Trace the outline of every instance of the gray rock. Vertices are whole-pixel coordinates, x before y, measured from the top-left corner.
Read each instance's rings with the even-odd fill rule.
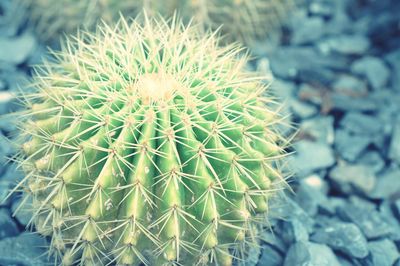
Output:
[[[299,186],[296,191],[296,201],[309,215],[314,216],[317,214],[318,210],[322,210],[330,213],[334,213],[334,210],[323,190],[319,188],[309,185],[302,181],[305,179],[302,179]]]
[[[330,53],[334,52],[343,54],[348,55],[360,55],[366,52],[370,48],[370,44],[369,39],[362,35],[340,35],[338,36],[331,37],[319,42],[318,46],[321,51],[325,53]]]
[[[397,50],[387,55],[385,58],[392,68],[392,78],[391,82],[393,87],[396,91],[400,91],[400,49]]]
[[[390,71],[383,61],[380,59],[375,57],[367,56],[355,61],[351,67],[352,72],[366,77],[374,90],[379,90],[386,86],[390,76]]]
[[[302,222],[295,218],[293,218],[286,222],[287,221],[282,221],[282,230],[281,228],[282,233],[281,236],[285,242],[289,244],[294,242],[301,241],[308,241],[309,237],[307,229],[303,224]]]
[[[293,113],[302,119],[308,118],[317,114],[318,110],[315,106],[298,100],[294,99],[290,101],[290,106]]]
[[[394,265],[394,264],[399,257],[399,253],[394,242],[392,241],[387,239],[383,239],[383,240],[372,241],[368,243],[368,246],[370,250],[370,256],[364,260],[363,259],[364,265],[369,266],[390,266]]]
[[[320,116],[315,118],[302,121],[300,128],[300,135],[304,135],[306,138],[310,138],[315,141],[323,143],[332,144],[334,143],[334,125],[333,127],[334,119],[332,116]]]
[[[24,204],[21,206],[20,205],[22,200],[23,199],[19,198],[15,200],[14,200],[11,206],[12,213],[21,225],[26,226],[27,226],[31,219],[33,214],[32,211],[31,206],[31,202],[29,202],[29,199],[25,200]]]
[[[335,130],[335,147],[340,156],[345,159],[352,162],[356,160],[372,141],[369,136],[355,135],[350,134],[347,130]]]
[[[378,176],[376,185],[372,192],[367,196],[371,198],[374,199],[381,199],[393,197],[396,195],[399,195],[400,191],[400,184],[399,180],[400,174],[400,169],[396,168],[397,169],[392,169],[388,170],[382,174],[383,175]]]
[[[312,103],[316,105],[321,105],[323,102],[324,92],[306,83],[302,83],[299,87],[298,93],[298,97],[303,101],[311,102]]]
[[[6,180],[0,180],[0,207],[8,205],[11,199],[9,196],[10,191],[13,186],[11,181]]]
[[[10,216],[10,214],[8,210],[4,209],[0,209],[0,239],[15,236],[19,233],[17,226]]]
[[[379,211],[383,220],[384,220],[388,223],[394,228],[392,234],[387,237],[390,239],[396,241],[400,241],[400,200],[397,200],[394,204],[394,208],[392,211],[391,204],[389,201],[384,201],[379,207]],[[398,214],[398,218],[396,218],[396,213]],[[397,209],[396,211],[396,207],[397,205]]]
[[[341,251],[351,257],[358,258],[363,258],[367,256],[369,251],[368,250],[367,241],[364,236],[360,230],[355,224],[351,223],[334,223],[333,225],[324,228],[316,229],[315,233],[311,236],[311,240],[319,243],[326,244],[335,250]]]
[[[340,265],[336,257],[332,251],[329,247],[325,245],[308,242],[297,242],[292,245],[288,251],[285,258],[284,262],[284,266],[302,265],[307,266],[338,266]]]
[[[357,96],[361,96],[365,95],[368,91],[367,87],[365,83],[359,79],[353,76],[347,75],[340,75],[338,79],[333,85],[333,89],[338,92],[342,93],[342,94],[355,97]]]
[[[266,246],[270,246],[282,253],[286,253],[287,249],[287,248],[283,240],[274,233],[270,231],[266,230],[262,230],[260,233],[260,240],[264,243],[269,244]]]
[[[363,165],[351,165],[341,164],[343,165],[338,165],[333,168],[330,172],[330,178],[336,182],[341,185],[341,190],[348,193],[352,191],[351,186],[353,186],[359,190],[366,194],[370,193],[375,187],[376,179],[374,172],[369,168]]]
[[[358,226],[362,231],[365,236],[369,239],[375,239],[381,237],[386,237],[390,235],[394,230],[394,229],[390,224],[386,222],[378,211],[369,209],[365,209],[360,207],[349,204],[349,205],[338,208],[339,215],[345,220],[352,222]]]
[[[23,233],[18,236],[4,239],[0,241],[0,264],[5,265],[37,266],[52,265],[47,259],[46,247],[47,245],[46,241],[42,238],[38,236],[31,233]]]
[[[0,91],[0,115],[2,115],[10,112],[14,110],[15,112],[16,99],[15,94],[9,91]]]
[[[248,255],[245,259],[245,265],[254,266],[256,266],[259,261],[259,260],[261,253],[261,246],[258,244],[254,245],[250,245]]]
[[[261,256],[257,265],[260,266],[267,266],[265,265],[272,266],[281,266],[283,263],[283,258],[281,254],[274,249],[268,245],[266,245],[262,247],[262,252]]]
[[[389,150],[389,158],[393,160],[399,165],[400,165],[400,117],[399,117],[396,122],[393,130],[390,147]]]
[[[378,105],[375,100],[371,97],[365,96],[366,97],[356,96],[357,97],[345,95],[338,93],[334,93],[331,95],[331,99],[334,110],[335,109],[347,111],[353,111],[364,112],[369,111],[369,112],[378,110]]]
[[[378,152],[374,151],[369,151],[365,153],[358,159],[357,163],[366,167],[370,168],[375,174],[382,170],[385,165],[385,163],[384,161]]]
[[[0,62],[2,61],[8,63],[17,65],[25,62],[35,49],[36,45],[36,40],[32,34],[27,33],[20,36],[19,37],[9,38],[0,37],[0,47],[3,47],[0,50]]]
[[[349,132],[351,133],[370,136],[375,135],[380,133],[383,127],[382,123],[381,123],[377,117],[375,117],[357,112],[348,112],[341,121],[340,125]]]
[[[324,20],[319,17],[308,17],[307,14],[299,12],[295,18],[292,24],[293,33],[292,36],[291,43],[296,45],[303,44],[308,44],[320,39],[324,33]]]
[[[307,140],[301,140],[294,144],[294,146],[296,153],[292,156],[288,158],[290,167],[300,175],[305,175],[311,173],[316,170],[318,170],[332,166],[335,162],[334,154],[330,146],[326,144],[318,142],[314,142]]]

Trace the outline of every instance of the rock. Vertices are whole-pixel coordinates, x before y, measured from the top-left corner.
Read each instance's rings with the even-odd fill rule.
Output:
[[[389,201],[384,201],[379,207],[379,211],[383,220],[388,223],[394,228],[392,234],[387,237],[390,239],[396,241],[400,241],[400,200],[397,200],[394,204],[394,208],[392,211],[391,204]],[[397,209],[396,211],[396,207],[397,205]],[[396,215],[397,213],[397,217],[396,219]]]
[[[315,115],[318,111],[317,107],[314,106],[295,99],[294,98],[291,102],[290,100],[290,106],[293,113],[302,119],[308,118]]]
[[[330,172],[330,178],[339,184],[340,184],[342,191],[348,193],[352,191],[350,186],[353,186],[359,190],[366,194],[370,193],[375,187],[376,179],[374,172],[369,168],[365,166],[361,165],[351,165],[341,164],[343,165],[338,165],[333,168]]]
[[[10,214],[8,210],[2,208],[1,210],[0,208],[0,239],[1,239],[14,236],[18,234],[19,232],[17,226],[10,216]]]
[[[375,117],[357,112],[348,112],[341,121],[340,125],[349,132],[354,134],[372,136],[380,133],[382,129],[382,123]]]
[[[378,152],[374,151],[369,151],[361,155],[361,156],[357,161],[357,163],[371,169],[375,174],[382,170],[385,165],[385,163],[384,161]]]
[[[300,128],[300,135],[308,139],[319,142],[323,143],[332,144],[334,143],[334,125],[333,127],[334,119],[332,116],[320,116],[315,118],[302,121]]]
[[[320,39],[324,33],[324,20],[319,17],[308,17],[307,14],[299,12],[295,18],[292,24],[293,33],[292,36],[291,43],[295,45],[308,44]]]
[[[331,37],[319,42],[318,46],[320,50],[324,53],[332,53],[334,52],[347,55],[359,55],[363,54],[370,48],[370,44],[369,39],[362,35],[340,35],[338,36]]]
[[[21,225],[26,226],[27,226],[31,219],[33,214],[32,211],[31,207],[30,209],[31,204],[29,202],[25,202],[23,206],[20,207],[20,205],[22,200],[23,199],[19,198],[15,200],[14,200],[11,206],[12,213]]]
[[[13,93],[9,91],[0,91],[0,115],[3,115],[12,111],[15,110],[16,99],[14,93]]]
[[[284,241],[289,244],[294,242],[301,241],[308,241],[309,237],[307,229],[303,224],[302,222],[295,218],[291,219],[289,220],[291,221],[283,221],[282,223],[282,227],[281,232],[282,232],[281,236]]]
[[[367,56],[355,61],[352,65],[351,69],[353,73],[361,75],[367,78],[370,84],[374,90],[379,90],[385,87],[388,82],[390,75],[390,70],[381,59],[375,57]]]
[[[370,250],[370,256],[364,260],[363,260],[366,266],[392,266],[400,256],[395,244],[393,241],[387,239],[383,239],[383,240],[372,241],[368,243],[368,246]]]
[[[51,264],[47,260],[47,256],[45,247],[47,246],[45,239],[31,233],[23,233],[18,236],[4,239],[0,241],[0,264],[5,265],[37,266],[41,266]]]
[[[303,209],[311,216],[315,216],[320,209],[326,212],[334,213],[334,210],[327,197],[322,190],[315,187],[311,186],[306,183],[302,179],[299,186],[296,191],[296,200],[302,209]]]
[[[357,135],[350,134],[347,130],[342,130],[338,129],[335,133],[335,147],[340,156],[345,159],[351,162],[355,161],[367,147],[371,142],[371,138],[367,136]]]
[[[340,265],[331,249],[325,245],[308,242],[297,242],[292,245],[288,251],[285,258],[284,262],[284,266],[302,265],[309,266],[338,266]]]
[[[2,61],[8,63],[18,65],[26,61],[31,54],[34,50],[36,46],[36,41],[32,34],[27,33],[15,38],[8,38],[0,37],[0,47],[2,47],[0,50],[0,62]]]
[[[310,187],[316,190],[321,192],[326,195],[329,189],[327,182],[320,177],[320,176],[314,174],[301,179],[300,183],[306,185],[304,186]]]
[[[331,96],[332,105],[333,109],[335,109],[347,111],[369,112],[378,110],[378,105],[375,100],[371,97],[365,96],[366,97],[356,96],[356,97],[345,95],[338,93],[333,93]]]
[[[333,4],[332,2],[322,1],[314,1],[310,3],[309,8],[309,12],[314,16],[331,17],[333,10],[332,6]]]
[[[262,230],[260,233],[260,240],[268,246],[270,246],[282,253],[286,253],[287,249],[285,244],[282,239],[272,232],[267,230]]]
[[[11,182],[7,180],[0,180],[0,207],[8,205],[11,199],[11,197],[9,197],[10,190],[12,187],[12,182]]]
[[[400,192],[400,184],[399,180],[400,174],[400,169],[396,168],[397,169],[390,169],[383,173],[382,175],[378,176],[376,185],[372,192],[367,196],[371,198],[374,199],[380,199],[389,198],[399,194]]]
[[[357,225],[368,239],[375,239],[381,237],[387,237],[393,232],[394,228],[382,218],[381,214],[377,210],[366,209],[356,206],[349,204],[349,205],[338,208],[338,212],[341,217],[345,220],[353,223]]]
[[[359,79],[353,76],[347,75],[340,75],[338,79],[333,85],[333,89],[338,92],[339,92],[344,95],[356,97],[357,96],[362,96],[369,92],[365,83]]]
[[[281,254],[274,249],[268,245],[264,245],[262,248],[262,252],[261,256],[257,265],[260,266],[266,266],[264,265],[273,266],[281,266],[283,263],[283,258]]]
[[[245,259],[245,265],[254,266],[258,264],[260,256],[261,252],[261,247],[258,243],[257,245],[250,245],[248,255]]]
[[[303,101],[307,101],[312,103],[316,105],[321,105],[323,102],[324,92],[306,83],[302,83],[299,88],[298,95],[299,98]]]
[[[320,75],[327,77],[325,73],[328,69],[338,69],[340,70],[347,69],[348,65],[348,59],[337,56],[326,56],[318,53],[315,49],[308,47],[282,47],[270,55],[271,69],[275,76],[284,79],[296,79],[302,73],[306,73],[310,76],[317,77]],[[328,79],[328,83],[332,81]]]
[[[400,117],[399,117],[396,122],[394,127],[391,139],[391,142],[389,150],[389,158],[396,162],[399,166],[400,164]]]
[[[311,237],[311,241],[319,243],[326,244],[335,250],[341,251],[351,257],[358,258],[363,258],[367,256],[369,252],[368,250],[367,241],[359,228],[355,224],[351,223],[335,223],[330,226],[323,228],[316,229],[314,234]]]
[[[385,58],[392,68],[392,78],[391,82],[393,87],[396,91],[400,91],[400,49],[396,50],[397,51],[392,52],[385,57]]]
[[[293,98],[295,90],[296,90],[296,86],[294,83],[286,81],[280,79],[276,79],[272,82],[271,86],[271,90],[273,94],[281,100],[283,101],[287,101],[292,98]]]

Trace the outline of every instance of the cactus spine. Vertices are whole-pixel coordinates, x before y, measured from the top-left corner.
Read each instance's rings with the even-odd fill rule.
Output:
[[[268,209],[268,200],[283,180],[278,165],[283,153],[284,138],[274,128],[280,121],[275,102],[263,95],[265,87],[258,76],[243,70],[248,58],[237,56],[241,49],[233,45],[223,48],[218,48],[218,41],[213,34],[199,35],[194,27],[184,27],[178,18],[170,21],[145,19],[143,23],[121,19],[115,27],[100,26],[95,33],[82,33],[79,38],[67,40],[61,51],[54,54],[54,61],[46,62],[38,68],[34,80],[35,94],[23,95],[27,108],[21,117],[21,166],[26,172],[26,177],[21,184],[26,197],[33,200],[34,224],[39,233],[51,237],[50,251],[65,264],[100,265],[114,262],[123,265],[231,265],[233,260],[245,256],[247,248],[256,240],[258,227],[264,224]]]

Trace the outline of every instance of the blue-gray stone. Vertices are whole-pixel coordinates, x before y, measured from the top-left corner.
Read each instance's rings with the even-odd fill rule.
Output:
[[[285,258],[284,262],[284,266],[302,265],[307,266],[340,266],[340,265],[336,257],[330,248],[326,245],[308,242],[297,242],[292,245],[288,251]]]
[[[396,91],[400,91],[400,49],[399,49],[397,50],[396,50],[387,55],[385,58],[392,68],[392,77],[391,82],[393,87]]]
[[[296,114],[299,118],[303,119],[311,117],[317,114],[318,110],[316,106],[297,100],[298,99],[294,99],[290,101],[290,106],[292,111],[295,116]]]
[[[323,102],[323,92],[320,90],[306,83],[302,83],[299,87],[298,93],[298,97],[303,101],[307,101],[312,103],[316,105],[321,105]]]
[[[314,187],[305,183],[302,178],[300,185],[296,191],[296,201],[309,215],[313,216],[317,214],[318,210],[322,210],[326,212],[333,213],[334,211],[333,207],[330,203],[327,197],[324,192],[321,188]]]
[[[332,150],[330,146],[324,143],[310,141],[308,140],[301,140],[294,144],[294,146],[296,153],[288,158],[289,162],[289,166],[301,176],[311,173],[314,171],[330,167],[335,163],[335,158]]]
[[[293,18],[292,25],[293,32],[292,36],[291,43],[296,45],[303,44],[308,44],[320,39],[323,35],[325,31],[324,30],[324,24],[325,24],[323,19],[319,17],[309,17],[303,12],[298,12],[297,15]]]
[[[352,65],[351,69],[353,73],[361,75],[367,78],[370,84],[374,90],[379,90],[384,88],[388,82],[390,75],[390,70],[381,59],[375,57],[367,56],[355,61]]]
[[[283,259],[282,255],[269,245],[264,245],[262,248],[262,252],[261,256],[257,265],[260,266],[267,266],[265,265],[272,266],[281,266],[283,263]]]
[[[374,172],[369,168],[363,165],[356,165],[342,164],[336,166],[331,170],[329,175],[331,179],[338,183],[341,187],[341,190],[347,193],[351,192],[353,187],[366,194],[370,193],[374,189],[376,182],[376,178]]]
[[[286,81],[279,79],[275,79],[272,83],[270,88],[271,88],[272,93],[281,100],[284,101],[285,101],[294,97],[295,89],[296,91],[296,86],[294,83]]]
[[[331,116],[321,116],[314,118],[305,120],[301,122],[300,129],[300,135],[306,136],[306,137],[315,141],[330,144],[334,144],[334,118]]]
[[[18,37],[10,38],[0,37],[0,62],[4,62],[17,65],[25,62],[32,53],[36,46],[36,42],[35,37],[31,34],[24,34]]]
[[[345,130],[339,129],[335,131],[335,148],[342,158],[352,162],[356,160],[372,141],[371,137],[367,136],[359,135],[354,135]]]
[[[378,175],[376,185],[372,192],[369,194],[367,196],[373,199],[382,199],[389,198],[393,196],[398,195],[400,191],[400,184],[399,179],[400,175],[400,171],[399,167],[394,169],[390,169],[386,171],[380,175]]]
[[[335,223],[330,226],[322,228],[316,229],[314,234],[311,237],[311,241],[326,244],[335,250],[341,251],[351,257],[358,258],[363,258],[367,256],[369,251],[368,250],[367,241],[359,228],[355,224],[351,223]]]
[[[391,138],[391,142],[389,150],[389,158],[393,160],[399,165],[400,165],[400,115],[399,117],[396,121],[395,125],[393,129],[392,137]]]
[[[369,151],[365,153],[357,160],[357,162],[358,164],[363,165],[366,167],[370,168],[375,174],[382,170],[385,165],[385,161],[384,161],[379,153],[375,151]]]
[[[19,198],[15,200],[14,200],[11,206],[11,209],[13,214],[20,224],[26,227],[32,218],[33,214],[31,205],[28,199],[24,201],[24,205],[20,205],[22,200],[23,199]]]
[[[47,261],[47,257],[46,248],[47,244],[45,239],[31,233],[23,233],[18,236],[4,239],[0,241],[0,265],[9,265],[32,266],[38,266],[53,265],[51,262]]]
[[[366,52],[370,47],[370,43],[367,37],[360,35],[340,35],[338,36],[331,37],[319,42],[318,46],[321,51],[325,53],[332,53],[334,52],[349,55],[360,55]]]
[[[389,201],[384,201],[379,207],[379,211],[383,220],[384,220],[388,223],[394,228],[392,234],[389,235],[388,238],[395,241],[400,241],[400,200],[398,200],[393,204],[394,209],[392,209],[391,204]],[[398,217],[396,219],[396,213]]]
[[[333,109],[348,111],[370,112],[378,110],[378,105],[375,100],[371,97],[367,95],[365,97],[357,96],[356,97],[352,96],[345,95],[338,93],[333,93],[331,96],[332,105]]]
[[[9,196],[10,191],[13,186],[11,181],[6,180],[0,180],[0,207],[8,205],[11,199]]]
[[[0,239],[15,236],[19,233],[17,226],[13,220],[10,216],[10,214],[8,210],[1,208],[0,211]]]
[[[382,124],[377,117],[372,116],[357,112],[348,112],[341,121],[340,125],[349,132],[354,134],[365,135],[369,136],[374,135],[381,133],[382,128]]]
[[[390,235],[395,229],[387,222],[383,218],[379,212],[375,210],[367,209],[356,206],[349,204],[349,205],[338,208],[338,213],[344,220],[352,222],[358,226],[362,231],[365,236],[369,239],[375,239],[381,237],[386,237]]]
[[[16,103],[16,99],[15,94],[9,91],[0,91],[0,115],[3,115],[10,112],[15,111]]]
[[[261,245],[257,244],[253,244],[255,245],[250,245],[248,255],[245,259],[245,265],[254,266],[256,266],[259,261],[260,256],[262,251],[261,249]]]
[[[333,4],[332,2],[322,1],[312,1],[309,6],[309,12],[314,16],[330,17],[332,15],[333,11]]]
[[[370,252],[370,256],[363,260],[365,266],[393,266],[396,261],[399,257],[399,253],[396,246],[394,242],[388,239],[381,239],[383,240],[372,241],[368,243],[368,245]]]
[[[342,93],[342,94],[355,97],[358,96],[362,96],[369,92],[365,83],[359,79],[353,76],[347,75],[340,75],[338,79],[333,85],[333,89],[338,92]]]
[[[272,232],[268,230],[262,230],[259,237],[262,242],[268,244],[268,246],[272,246],[275,249],[282,253],[285,253],[287,250],[287,248],[283,240],[274,233],[276,232]]]
[[[308,241],[309,237],[307,229],[302,222],[295,218],[294,218],[287,221],[282,221],[281,236],[284,241],[288,244],[299,241]]]

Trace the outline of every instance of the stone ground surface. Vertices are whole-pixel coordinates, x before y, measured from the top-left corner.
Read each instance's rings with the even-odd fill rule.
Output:
[[[300,128],[293,147],[296,152],[289,159],[289,166],[296,175],[289,181],[295,193],[285,193],[273,200],[271,211],[273,218],[269,221],[273,231],[267,230],[261,234],[260,247],[254,247],[245,265],[289,266],[296,265],[319,266],[351,265],[400,266],[400,60],[400,0],[309,0],[307,8],[300,10],[292,16],[287,27],[287,33],[279,45],[262,42],[252,48],[259,59],[252,62],[252,67],[266,73],[271,70],[275,78],[272,88],[273,92],[286,103],[285,113],[292,114],[288,120]],[[13,127],[6,116],[0,120],[0,236],[0,265],[46,265],[45,240],[24,230],[30,219],[29,213],[19,212],[14,216],[19,200],[18,195],[5,200],[8,190],[23,176],[11,165],[6,163],[5,156],[12,155],[15,151],[11,144]],[[17,105],[13,98],[13,94],[29,75],[32,65],[40,62],[44,49],[33,33],[26,29],[20,16],[9,0],[1,0],[0,5],[0,116],[15,109]]]

